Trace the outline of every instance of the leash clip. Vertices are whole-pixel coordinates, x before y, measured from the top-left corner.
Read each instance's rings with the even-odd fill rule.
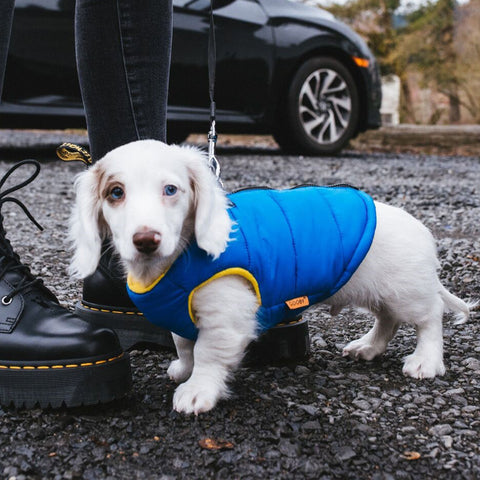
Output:
[[[210,130],[208,134],[208,165],[209,167],[215,175],[219,183],[224,187],[220,179],[220,175],[221,169],[220,164],[215,155],[215,149],[217,140],[217,136],[215,128],[215,120],[212,120]]]
[[[93,162],[91,156],[87,150],[77,145],[72,143],[66,142],[61,145],[56,149],[56,153],[59,158],[63,161],[67,162],[72,161],[80,161],[86,165],[87,167],[92,165]]]

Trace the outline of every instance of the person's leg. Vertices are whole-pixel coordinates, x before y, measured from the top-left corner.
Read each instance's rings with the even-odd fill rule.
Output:
[[[94,161],[98,160],[114,148],[137,140],[146,139],[166,140],[166,116],[172,33],[172,0],[76,0],[75,31],[77,66],[83,101],[86,115],[91,154]],[[117,256],[107,244],[96,272],[84,280],[82,301],[77,305],[77,313],[94,325],[115,328],[123,347],[127,349],[138,343],[147,342],[168,346],[174,346],[170,333],[149,323],[133,305],[126,291],[124,273]]]
[[[97,160],[116,147],[139,139],[154,139],[166,141],[166,117],[172,31],[172,0],[77,0],[75,22],[77,69],[86,115],[91,154],[93,159]]]
[[[131,386],[131,375],[128,355],[124,354],[115,333],[104,328],[89,324],[60,306],[56,298],[43,284],[41,280],[33,276],[28,267],[23,264],[6,237],[3,221],[2,209],[8,201],[24,205],[10,194],[34,180],[40,170],[39,164],[29,160],[12,166],[0,179],[0,404],[30,407],[38,406],[45,407],[76,406],[110,401],[127,393]],[[0,99],[5,71],[14,6],[14,0],[0,0]],[[24,165],[29,165],[35,169],[29,178],[17,185],[11,183],[11,175]]]
[[[1,0],[0,3],[0,101],[2,96],[4,78],[10,37],[13,14],[15,0]]]

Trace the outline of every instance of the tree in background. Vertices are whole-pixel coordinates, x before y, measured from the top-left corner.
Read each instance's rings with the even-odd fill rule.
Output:
[[[391,55],[391,61],[396,63],[398,68],[407,68],[412,67],[421,72],[423,86],[432,86],[439,92],[446,96],[449,101],[449,123],[457,123],[460,119],[460,106],[459,87],[460,81],[457,69],[457,55],[454,44],[455,34],[455,16],[457,8],[456,0],[437,0],[436,3],[429,3],[408,15],[408,23],[406,27],[398,31],[397,47]],[[432,123],[436,123],[435,118],[431,118]]]
[[[402,120],[415,123],[416,119],[412,104],[409,78],[416,72],[420,77],[420,86],[424,88],[428,87],[448,98],[448,115],[450,123],[460,122],[460,106],[465,107],[475,121],[480,122],[480,68],[478,60],[480,56],[480,0],[471,0],[468,4],[459,6],[455,0],[436,0],[420,6],[413,7],[409,13],[400,18],[397,13],[401,0],[351,0],[344,5],[334,5],[325,8],[349,24],[361,35],[365,38],[380,64],[382,75],[395,74],[400,77],[402,88]],[[429,123],[436,123],[440,120],[443,110],[437,107],[429,119]]]
[[[455,38],[455,49],[457,53],[457,74],[459,79],[460,99],[460,103],[468,112],[476,123],[480,123],[480,29],[480,0],[470,0],[470,2],[458,9],[456,18],[457,22],[457,26]]]
[[[351,0],[343,5],[332,5],[326,8],[326,9],[352,26],[356,32],[360,34],[366,41],[379,62],[382,75],[397,73],[391,61],[391,53],[396,49],[397,33],[394,28],[394,15],[400,4],[400,0]]]
[[[400,0],[350,0],[345,5],[335,4],[324,8],[347,23],[365,39],[379,63],[382,76],[394,74],[400,78],[402,92],[401,111],[401,119],[410,122],[415,122],[415,116],[411,106],[409,84],[407,80],[407,61],[405,56],[397,54],[398,42],[401,35],[397,25],[399,17],[395,14],[400,5]]]

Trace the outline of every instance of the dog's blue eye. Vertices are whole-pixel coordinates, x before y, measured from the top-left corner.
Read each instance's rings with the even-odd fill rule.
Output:
[[[175,195],[177,191],[177,187],[173,185],[166,185],[164,188],[164,192],[166,196],[171,196]]]
[[[124,197],[124,193],[123,189],[117,186],[118,187],[114,187],[110,192],[110,197],[114,200],[119,200]]]

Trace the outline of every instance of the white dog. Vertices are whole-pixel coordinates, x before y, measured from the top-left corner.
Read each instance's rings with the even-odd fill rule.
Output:
[[[166,145],[153,139],[131,143],[113,150],[91,168],[78,176],[76,183],[77,201],[71,218],[70,235],[74,250],[70,273],[81,279],[94,272],[100,259],[102,240],[110,236],[125,265],[129,278],[138,288],[150,288],[171,266],[192,240],[196,240],[198,247],[216,260],[226,249],[233,226],[227,211],[229,202],[206,164],[205,156],[197,149]],[[403,374],[416,378],[426,378],[444,374],[442,327],[442,316],[445,310],[456,311],[458,322],[467,321],[469,314],[469,305],[448,292],[441,284],[437,275],[438,264],[433,237],[425,226],[401,209],[375,202],[377,225],[370,249],[350,280],[337,292],[323,302],[331,306],[331,314],[338,314],[343,307],[351,305],[368,309],[377,317],[373,328],[363,337],[348,344],[342,354],[357,359],[370,360],[383,353],[402,322],[415,325],[417,333],[416,351],[405,359]],[[195,316],[198,338],[194,341],[174,335],[178,358],[168,368],[168,374],[175,382],[184,382],[176,389],[173,400],[174,410],[196,414],[212,409],[220,399],[228,395],[227,382],[230,373],[239,365],[246,347],[257,335],[256,313],[259,306],[258,296],[250,281],[240,274],[218,277],[194,290],[191,307]]]

